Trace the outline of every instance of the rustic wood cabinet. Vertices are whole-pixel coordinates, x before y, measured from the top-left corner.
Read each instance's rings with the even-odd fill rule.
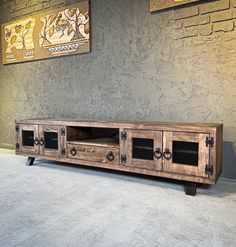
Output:
[[[62,119],[27,119],[15,121],[16,135],[16,154],[21,155],[28,156],[27,165],[33,165],[34,159],[39,158],[89,166],[99,167],[168,178],[186,181],[186,194],[195,196],[198,183],[209,184],[215,184],[222,170],[222,148],[223,124],[207,124],[144,122],[114,122],[82,120]]]

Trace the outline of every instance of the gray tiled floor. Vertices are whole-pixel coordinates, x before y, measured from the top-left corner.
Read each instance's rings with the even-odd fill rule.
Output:
[[[44,247],[89,246],[103,247],[110,246],[169,246],[208,246],[221,247],[236,246],[236,181],[220,180],[215,186],[208,188],[200,188],[196,197],[185,196],[182,184],[138,177],[127,175],[77,167],[66,166],[56,163],[37,160],[34,167],[25,167],[26,158],[14,156],[11,152],[4,152],[0,149],[0,246]]]

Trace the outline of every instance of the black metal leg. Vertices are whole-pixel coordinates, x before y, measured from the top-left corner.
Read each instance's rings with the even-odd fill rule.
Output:
[[[26,164],[26,166],[32,166],[34,162],[35,158],[33,157],[28,157]]]
[[[197,183],[189,182],[186,183],[185,194],[188,195],[195,196],[196,194],[197,187]]]

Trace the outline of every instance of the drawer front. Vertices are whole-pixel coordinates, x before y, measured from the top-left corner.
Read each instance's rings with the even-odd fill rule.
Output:
[[[119,149],[113,148],[101,147],[86,145],[79,145],[67,144],[67,157],[72,159],[76,159],[85,160],[91,161],[104,163],[119,164]]]

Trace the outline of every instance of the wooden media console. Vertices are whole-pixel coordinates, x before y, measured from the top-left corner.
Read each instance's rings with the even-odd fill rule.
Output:
[[[109,169],[149,175],[186,181],[186,194],[195,196],[198,183],[207,184],[215,184],[222,170],[222,148],[223,128],[223,124],[177,123],[143,122],[118,122],[63,119],[27,119],[15,121],[16,137],[16,154],[21,155],[28,156],[27,165],[33,165],[34,159],[39,158],[64,162],[88,166],[100,167]]]

